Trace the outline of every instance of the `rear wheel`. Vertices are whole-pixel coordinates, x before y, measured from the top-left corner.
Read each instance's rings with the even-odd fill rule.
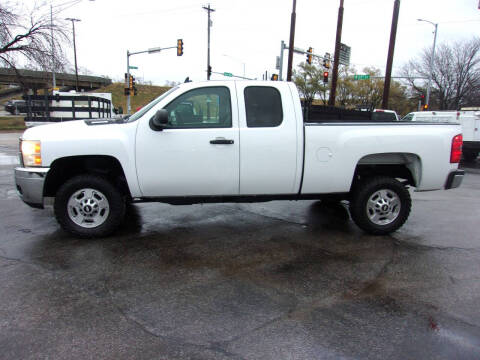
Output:
[[[81,237],[103,237],[112,233],[122,223],[125,213],[125,200],[120,191],[107,180],[101,177],[93,175],[81,175],[72,178],[60,187],[56,195],[54,206],[55,215],[62,228],[73,235]]]
[[[375,177],[366,179],[357,185],[353,191],[352,198],[350,202],[350,210],[352,218],[356,224],[366,232],[376,235],[382,235],[390,233],[396,230],[402,226],[408,218],[411,208],[411,200],[410,195],[405,186],[395,179],[387,177]]]

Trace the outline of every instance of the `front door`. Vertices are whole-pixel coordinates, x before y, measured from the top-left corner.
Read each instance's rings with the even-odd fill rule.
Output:
[[[147,197],[236,195],[239,193],[239,136],[237,111],[232,111],[232,106],[236,108],[236,95],[234,86],[212,86],[189,90],[180,95],[164,107],[169,113],[169,126],[161,131],[155,131],[150,128],[148,119],[140,119],[136,141],[136,159],[138,180],[142,194]]]

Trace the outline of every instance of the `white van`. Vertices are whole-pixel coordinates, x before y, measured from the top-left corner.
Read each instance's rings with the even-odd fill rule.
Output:
[[[459,113],[458,122],[462,125],[463,141],[463,155],[465,160],[470,161],[474,161],[478,157],[480,150],[480,136],[479,132],[480,126],[480,111],[463,111],[462,109]]]
[[[401,121],[414,121],[435,122],[458,122],[458,118],[461,112],[455,111],[424,111],[422,112],[412,112],[403,117]]]
[[[480,136],[479,132],[480,126],[480,110],[463,110],[459,111],[436,111],[416,112],[412,112],[406,115],[401,121],[430,122],[447,122],[460,123],[462,126],[463,142],[463,156],[466,161],[473,161],[478,157],[480,150]]]

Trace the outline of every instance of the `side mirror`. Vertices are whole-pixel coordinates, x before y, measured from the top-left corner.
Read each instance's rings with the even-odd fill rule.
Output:
[[[151,129],[155,131],[161,131],[167,127],[168,121],[168,114],[167,110],[163,109],[159,109],[155,114],[150,120],[149,123]]]

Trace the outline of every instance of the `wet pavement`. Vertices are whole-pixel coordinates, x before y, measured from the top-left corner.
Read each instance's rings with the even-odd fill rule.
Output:
[[[466,177],[460,189],[414,194],[412,215],[402,229],[390,236],[376,237],[365,234],[354,225],[343,205],[328,205],[313,201],[177,206],[152,203],[131,206],[124,226],[116,236],[101,240],[77,240],[60,230],[50,210],[31,209],[16,197],[12,175],[18,144],[16,134],[0,134],[0,358],[5,359],[384,359],[480,359],[480,234],[477,229],[480,216],[480,172],[477,165],[468,164]]]

